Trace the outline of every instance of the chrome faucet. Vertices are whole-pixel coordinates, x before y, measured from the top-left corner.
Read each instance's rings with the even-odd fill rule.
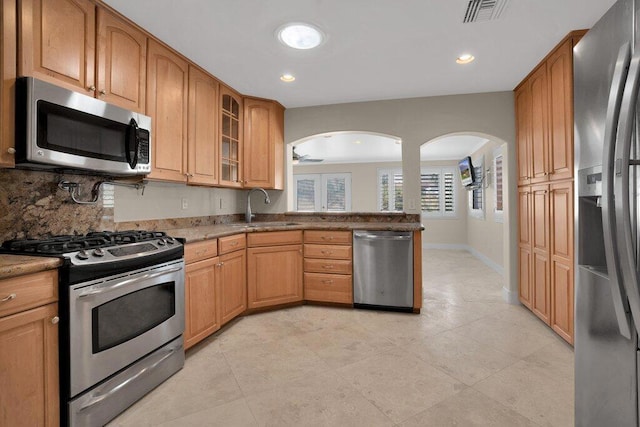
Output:
[[[261,191],[265,196],[265,201],[264,199],[265,204],[270,204],[270,199],[268,193],[262,188],[252,188],[247,194],[247,202],[246,206],[245,219],[246,223],[251,223],[253,217],[254,219],[255,215],[256,214],[252,214],[251,209],[251,200],[250,202],[251,194],[255,191]]]

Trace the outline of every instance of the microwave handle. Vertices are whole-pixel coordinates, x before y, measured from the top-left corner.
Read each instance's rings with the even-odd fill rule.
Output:
[[[126,158],[127,162],[132,169],[136,169],[135,168],[138,162],[138,154],[140,142],[138,131],[138,124],[134,118],[132,118],[129,124],[126,140]]]

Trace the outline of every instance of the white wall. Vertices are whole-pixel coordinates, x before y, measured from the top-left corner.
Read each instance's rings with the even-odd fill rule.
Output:
[[[473,252],[499,271],[503,268],[503,233],[504,223],[498,219],[494,209],[496,192],[495,179],[493,175],[493,158],[495,149],[502,145],[491,140],[481,148],[470,156],[477,167],[477,160],[484,156],[484,161],[483,168],[486,174],[489,169],[488,184],[484,187],[484,217],[479,219],[468,215],[467,226],[467,243]]]
[[[193,217],[239,213],[244,212],[245,195],[247,192],[229,189],[188,186],[184,184],[160,182],[148,182],[143,195],[141,190],[115,186],[114,191],[114,222],[144,220]],[[187,209],[182,209],[182,199],[186,199]],[[257,211],[261,212],[259,203],[253,203]]]

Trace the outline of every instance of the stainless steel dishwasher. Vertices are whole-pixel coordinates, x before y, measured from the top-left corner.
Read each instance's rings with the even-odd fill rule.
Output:
[[[354,280],[354,306],[360,308],[383,309],[397,311],[412,311],[413,307],[413,232],[373,231],[353,231],[353,248],[354,262],[353,266]]]

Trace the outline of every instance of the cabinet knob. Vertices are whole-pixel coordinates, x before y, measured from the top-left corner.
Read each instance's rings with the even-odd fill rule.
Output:
[[[106,95],[106,91],[103,89],[99,91],[99,94],[102,96]]]
[[[190,178],[194,176],[193,174],[189,173],[184,173],[184,177],[185,176],[188,178]]]
[[[96,88],[94,85],[91,86],[86,89],[91,92],[95,92]]]
[[[11,294],[10,294],[4,298],[0,299],[0,302],[6,302],[14,299],[18,296],[14,293],[13,293]]]
[[[51,321],[52,324],[57,324],[59,321],[60,320],[58,316],[56,316],[52,318]]]
[[[7,149],[7,153],[10,154],[15,154],[16,152],[15,148],[11,147]]]

